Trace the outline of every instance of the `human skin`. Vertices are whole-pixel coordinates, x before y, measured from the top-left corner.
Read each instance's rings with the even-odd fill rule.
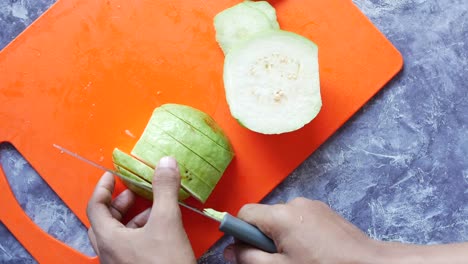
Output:
[[[428,264],[449,263],[468,263],[468,243],[445,245],[421,246],[377,241],[370,238],[363,232],[340,216],[323,203],[302,198],[297,198],[286,204],[271,205],[251,204],[246,205],[240,210],[238,217],[258,227],[275,242],[279,253],[271,254],[238,242],[227,247],[224,252],[225,259],[230,262],[247,264],[280,263],[306,263],[311,264],[334,263],[355,264],[362,263],[385,264],[389,263],[402,264],[424,263]],[[139,214],[125,225],[120,222],[135,200],[135,195],[128,189],[112,200],[115,181],[111,174],[104,174],[97,186],[89,202],[87,211],[91,226],[88,233],[93,247],[100,259],[101,263],[196,263],[192,249],[182,224],[180,209],[178,203],[178,191],[180,187],[180,177],[176,161],[172,158],[164,157],[160,161],[154,176],[153,187],[154,202],[152,207]]]

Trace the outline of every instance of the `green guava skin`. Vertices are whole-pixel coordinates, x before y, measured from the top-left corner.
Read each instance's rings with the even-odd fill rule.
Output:
[[[210,165],[202,160],[194,154],[180,153],[175,154],[173,147],[166,149],[161,148],[161,143],[159,147],[151,144],[144,140],[140,139],[132,150],[131,154],[151,166],[156,167],[158,160],[165,156],[173,156],[178,162],[179,169],[181,176],[181,184],[185,190],[186,190],[195,198],[205,203],[215,186],[214,181],[220,178],[220,173],[217,171]],[[198,174],[201,172],[205,172],[205,174]],[[169,141],[169,145],[174,142]],[[191,150],[186,149],[188,153]],[[204,175],[203,178],[198,175]]]
[[[160,108],[172,114],[176,117],[182,120],[193,127],[196,130],[218,144],[220,146],[234,155],[234,152],[231,144],[229,140],[222,130],[212,117],[205,113],[199,110],[189,106],[176,104],[163,104]]]
[[[158,133],[153,133],[153,131],[160,130],[164,131],[168,135],[172,137],[181,144],[201,157],[219,171],[224,172],[232,159],[232,152],[225,149],[215,142],[211,140],[187,123],[180,119],[176,118],[168,112],[160,108],[159,108],[154,111],[147,128],[147,131],[145,132],[146,140],[150,142],[154,145],[158,145]],[[163,121],[165,120],[171,120],[169,121]]]
[[[228,139],[222,130],[210,116],[203,112],[189,106],[174,104],[165,104],[155,109],[143,133],[133,148],[130,155],[115,148],[113,155],[115,165],[150,183],[157,163],[163,156],[172,156],[177,160],[181,177],[182,190],[187,192],[196,199],[204,203],[208,198],[233,158],[234,152]]]
[[[124,168],[117,165],[115,165],[117,169],[118,172],[124,176],[128,177],[129,178],[122,179],[123,183],[132,191],[138,195],[144,198],[149,200],[153,200],[153,193],[145,188],[140,187],[139,185],[142,184],[146,186],[148,188],[152,188],[151,184],[149,184],[145,182],[144,181],[140,182],[141,178],[137,175],[130,171]],[[180,202],[190,197],[190,194],[183,190],[184,189],[179,189],[179,194],[178,198]]]
[[[154,175],[154,169],[142,162],[128,154],[122,151],[117,148],[115,148],[113,152],[113,162],[121,167],[125,168],[135,174],[138,174],[139,177],[150,183],[151,183]]]
[[[208,184],[203,181],[197,176],[196,176],[190,171],[182,164],[178,161],[178,165],[181,176],[181,184],[185,190],[187,190],[195,199],[205,202],[211,192],[212,187]],[[148,148],[148,144],[146,142],[140,141],[135,146],[131,153],[133,155],[151,166],[156,166],[156,162],[152,161],[154,157],[158,160],[163,157],[169,155],[153,147]]]
[[[257,33],[268,30],[275,30],[279,29],[279,25],[276,21],[272,21],[271,10],[264,10],[264,6],[258,5],[249,1],[244,1],[226,9],[220,12],[215,16],[213,21],[216,33],[216,40],[226,56],[234,47],[247,40]]]
[[[266,1],[249,1],[247,0],[242,3],[257,10],[263,13],[269,20],[273,28],[274,29],[278,29],[280,28],[279,24],[277,20],[276,11],[273,6],[272,6]]]
[[[144,163],[120,150],[115,148],[113,152],[113,160],[114,164],[118,169],[118,170],[123,172],[123,176],[128,176],[138,181],[138,182],[142,181],[150,184],[146,187],[152,188],[151,184],[154,176],[154,169]],[[185,191],[181,188],[179,191],[179,199],[183,200],[191,196]],[[143,190],[147,193],[149,191]],[[151,195],[152,198],[152,192]]]

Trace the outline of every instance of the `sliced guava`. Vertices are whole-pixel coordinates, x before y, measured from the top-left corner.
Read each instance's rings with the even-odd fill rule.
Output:
[[[266,17],[268,18],[274,29],[279,29],[280,27],[278,22],[275,8],[269,3],[266,1],[244,1],[243,3],[260,11],[265,14]]]
[[[151,183],[149,183],[137,175],[122,167],[117,164],[114,163],[115,169],[116,167],[117,172],[121,173],[121,176],[124,176],[126,180],[133,183],[133,184],[138,186],[149,191],[151,191],[152,188]]]
[[[123,176],[127,176],[129,178],[121,178],[121,179],[125,185],[129,189],[140,196],[144,197],[145,199],[152,200],[153,196],[152,192],[151,185],[144,181],[136,183],[136,178],[138,178],[139,177],[124,168],[117,166],[116,167],[118,172]],[[142,188],[141,184],[142,185],[145,185],[146,188]],[[133,181],[128,179],[132,177]]]
[[[116,167],[118,172],[123,176],[127,176],[129,178],[122,179],[122,180],[127,187],[134,192],[143,197],[149,200],[153,199],[152,185],[140,179],[139,181],[139,176],[130,171],[118,165],[114,164]],[[182,201],[190,197],[190,194],[183,190],[184,189],[179,189],[179,200]],[[146,187],[147,188],[142,188],[142,185]]]
[[[168,156],[172,156],[180,163],[197,175],[201,177],[206,182],[214,186],[217,182],[222,173],[205,160],[204,158],[198,155],[190,149],[185,146],[168,134],[155,126],[155,129],[147,130],[142,136],[137,144],[141,142],[146,145],[148,149],[154,148],[165,152]]]
[[[151,184],[154,176],[154,169],[142,162],[128,154],[116,148],[115,148],[113,152],[113,161],[115,166],[121,171],[125,172],[126,175],[134,176],[133,179],[137,179],[145,181],[149,183],[148,187],[152,188]],[[179,193],[179,198],[186,198],[190,196],[187,192],[180,188]]]
[[[204,178],[195,174],[192,169],[190,169],[183,164],[178,158],[173,155],[178,161],[179,170],[181,175],[181,184],[184,189],[188,192],[196,199],[204,203],[208,198],[215,186],[211,184],[204,181]],[[158,160],[165,156],[170,156],[170,154],[161,150],[161,149],[153,146],[145,141],[139,140],[132,150],[131,154],[140,160],[144,162],[152,167],[156,167]]]
[[[165,156],[172,156],[177,160],[181,176],[181,194],[185,197],[187,192],[196,199],[202,202],[206,201],[217,184],[234,155],[231,145],[221,129],[209,115],[191,107],[173,104],[168,104],[155,109],[144,131],[129,155],[115,148],[113,155],[115,166],[128,175],[137,176],[139,180],[151,183],[153,176],[154,169],[161,158]],[[130,182],[134,188],[144,188],[151,193],[151,188],[136,181],[126,178],[124,182]]]
[[[189,106],[177,104],[165,104],[158,108],[165,110],[190,125],[198,131],[203,134],[216,143],[225,149],[233,153],[234,153],[231,145],[229,140],[217,123],[207,114],[199,110]]]
[[[204,159],[219,171],[224,172],[232,159],[233,156],[231,151],[226,150],[197,130],[190,125],[161,108],[157,108],[153,113],[150,120],[150,124],[155,126],[169,135],[186,147],[193,151],[196,154]],[[146,139],[158,140],[158,137],[152,137],[152,131],[145,132],[150,136]]]
[[[130,171],[137,175],[144,180],[150,183],[151,183],[154,175],[154,169],[150,167],[144,163],[136,159],[130,155],[116,148],[115,148],[113,152],[113,162],[121,167],[125,168]]]
[[[151,200],[152,198],[152,185],[147,182],[143,180],[136,175],[125,169],[115,164],[114,165],[115,167],[117,172],[124,177],[120,177],[120,178],[127,187],[134,192],[139,195],[147,199]]]
[[[291,32],[277,30],[259,33],[238,46],[226,55],[224,67],[224,82],[226,97],[232,116],[249,129],[256,132],[266,134],[279,134],[294,131],[304,126],[317,116],[322,106],[320,91],[318,56],[318,46],[305,37]]]
[[[279,25],[272,22],[269,17],[263,10],[251,4],[246,4],[246,1],[224,10],[216,15],[214,19],[214,25],[216,32],[216,40],[225,54],[227,54],[236,46],[260,32],[279,29]]]

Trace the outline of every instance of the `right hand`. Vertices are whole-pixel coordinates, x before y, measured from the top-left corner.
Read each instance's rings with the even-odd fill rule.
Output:
[[[453,264],[468,263],[468,243],[423,246],[398,243],[382,242],[371,239],[356,227],[334,212],[328,206],[321,202],[309,200],[302,198],[297,198],[287,204],[271,205],[273,206],[256,204],[245,205],[239,212],[238,217],[256,226],[274,241],[279,253],[271,254],[241,243],[236,243],[227,247],[224,252],[225,258],[231,262],[248,264],[285,263],[329,264],[340,263],[393,263],[421,263],[430,264],[449,263]]]
[[[334,212],[328,206],[321,202],[309,200],[302,198],[297,198],[287,204],[270,205],[252,204],[246,205],[240,210],[238,217],[256,226],[269,237],[273,239],[278,250],[277,254],[270,254],[260,250],[241,243],[236,243],[227,247],[224,253],[225,259],[232,262],[249,264],[278,263],[375,263],[372,258],[377,247],[377,242],[371,239],[357,228]]]

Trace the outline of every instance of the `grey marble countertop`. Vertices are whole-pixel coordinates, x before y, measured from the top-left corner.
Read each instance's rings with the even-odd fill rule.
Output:
[[[264,203],[274,203],[300,196],[322,200],[373,238],[383,240],[409,243],[432,244],[464,241],[468,239],[468,3],[464,0],[354,0],[355,4],[363,11],[403,54],[405,61],[405,69],[317,151],[270,194],[265,198]],[[8,179],[20,203],[30,217],[44,230],[88,255],[94,255],[86,236],[86,229],[35,173],[31,168],[9,144],[1,144],[0,149],[0,160],[8,174]],[[55,0],[0,0],[0,49],[6,45],[50,6]],[[33,259],[0,222],[0,263],[35,263]],[[221,249],[230,242],[230,238],[224,238],[200,259],[199,263],[223,263]],[[18,187],[25,181],[29,182],[25,188]]]

